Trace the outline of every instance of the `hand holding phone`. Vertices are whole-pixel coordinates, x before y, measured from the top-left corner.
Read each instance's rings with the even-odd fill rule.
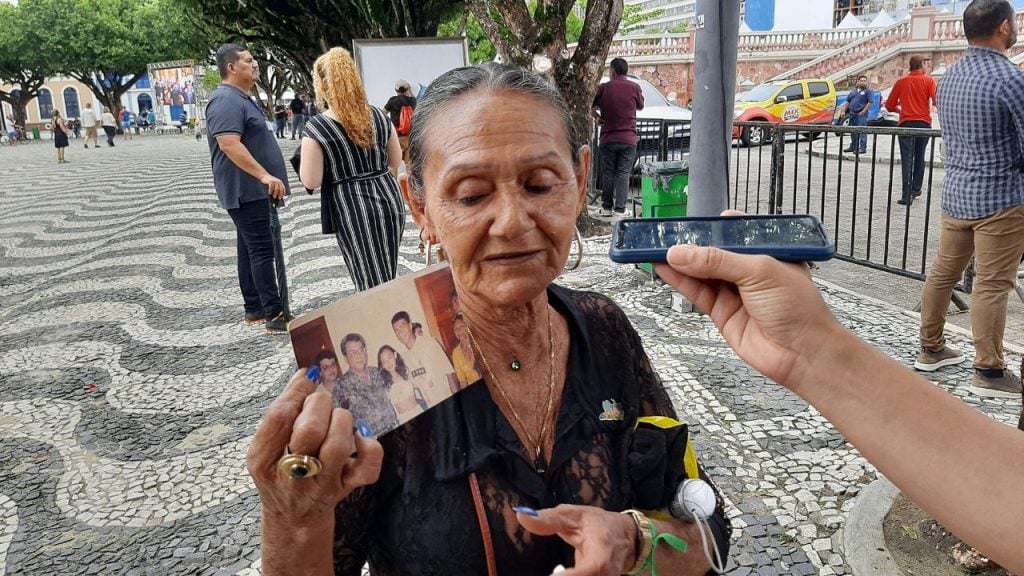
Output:
[[[623,263],[644,263],[665,262],[669,247],[680,244],[713,247],[744,254],[766,254],[779,260],[794,262],[825,261],[835,256],[835,246],[825,232],[820,221],[812,215],[743,215],[732,216],[631,219],[618,220],[613,226],[613,235],[609,255],[613,261]]]

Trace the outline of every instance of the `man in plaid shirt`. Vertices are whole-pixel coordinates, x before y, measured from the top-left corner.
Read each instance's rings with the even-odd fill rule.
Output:
[[[923,289],[920,333],[921,351],[916,358],[915,369],[929,371],[964,361],[964,354],[944,344],[943,327],[953,288],[974,255],[977,274],[971,305],[971,320],[976,353],[970,390],[977,395],[992,397],[1021,397],[1021,379],[1005,366],[1002,345],[1007,308],[1007,295],[1012,290],[1024,247],[1024,75],[1004,54],[1017,40],[1014,9],[1007,0],[974,0],[964,12],[964,31],[970,45],[965,56],[953,65],[938,85],[937,104],[947,155],[942,204],[942,227],[938,251]]]

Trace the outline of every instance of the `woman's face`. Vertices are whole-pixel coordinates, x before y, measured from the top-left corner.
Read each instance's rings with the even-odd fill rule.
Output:
[[[464,95],[431,118],[425,140],[424,201],[413,200],[406,176],[401,177],[402,187],[417,223],[444,247],[461,293],[499,305],[524,304],[540,294],[560,273],[566,261],[577,216],[584,200],[586,179],[589,168],[589,148],[582,149],[579,168],[573,167],[569,142],[557,111],[538,98],[517,91],[480,89]]]
[[[338,367],[337,360],[333,358],[325,358],[320,361],[320,367],[322,379],[328,382],[332,382],[338,379]]]
[[[378,360],[380,368],[391,372],[396,369],[396,362],[395,353],[389,349],[385,349],[380,352]]]

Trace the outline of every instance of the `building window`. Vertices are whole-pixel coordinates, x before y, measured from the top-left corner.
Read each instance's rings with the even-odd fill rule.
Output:
[[[78,93],[73,87],[66,87],[63,92],[64,106],[67,119],[78,118],[80,115],[80,105]]]
[[[866,0],[834,0],[834,11],[833,26],[837,26],[850,12],[857,16],[863,13]]]
[[[52,118],[53,102],[52,94],[50,90],[46,88],[42,88],[39,92],[37,99],[40,120],[48,120]]]

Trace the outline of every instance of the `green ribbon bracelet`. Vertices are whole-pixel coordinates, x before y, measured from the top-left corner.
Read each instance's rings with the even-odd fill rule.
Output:
[[[655,564],[656,549],[659,542],[664,542],[672,548],[681,553],[685,553],[688,547],[686,542],[680,538],[670,533],[658,533],[653,522],[649,520],[648,524],[652,537],[652,543],[651,552],[644,565],[644,570],[649,569],[652,576],[657,576]]]

